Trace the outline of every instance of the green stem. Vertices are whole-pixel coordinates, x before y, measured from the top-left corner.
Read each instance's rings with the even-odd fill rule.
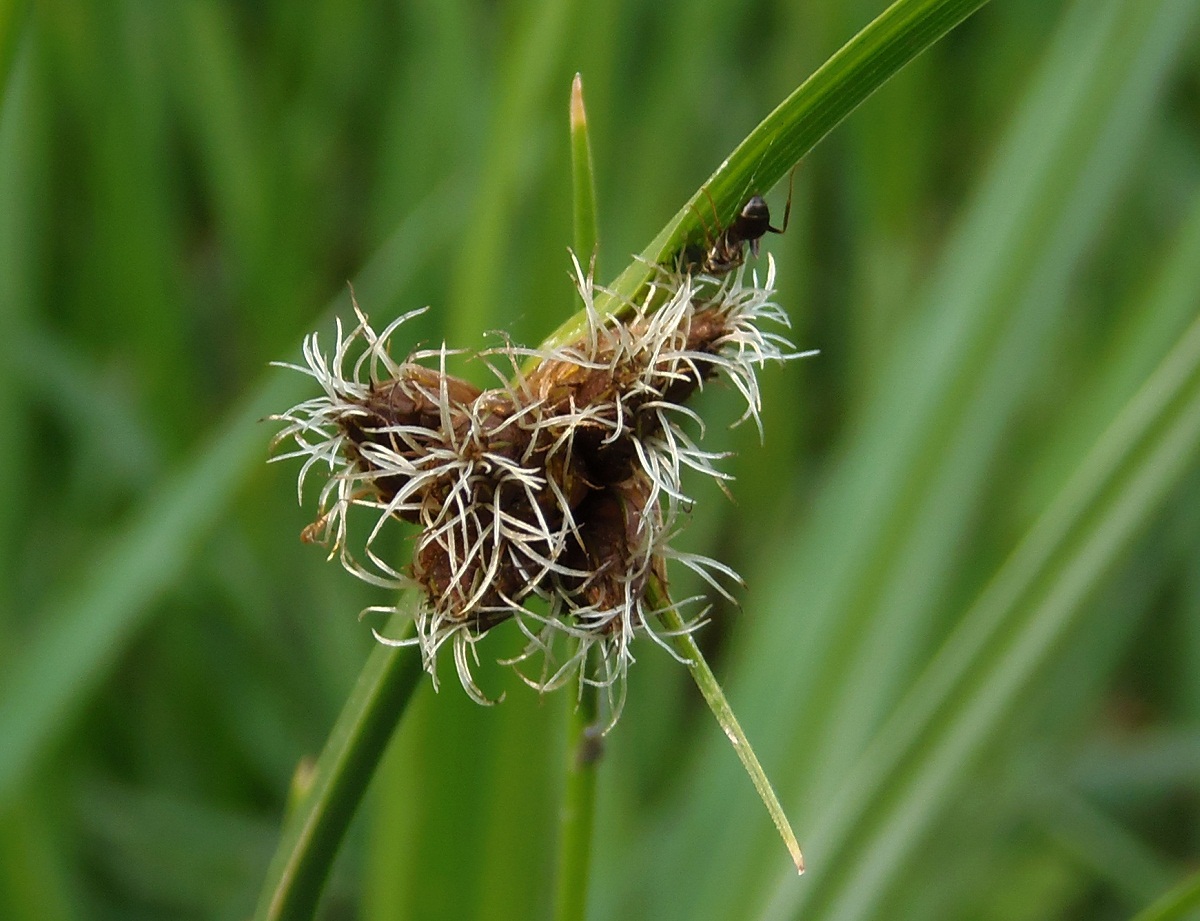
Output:
[[[280,844],[269,868],[255,915],[255,921],[297,921],[312,918],[336,851],[390,739],[404,713],[422,673],[420,656],[416,648],[377,645],[372,651],[322,751],[309,785],[297,795],[295,805],[289,810]],[[412,592],[402,600],[400,609],[385,629],[385,636],[410,636],[413,630],[412,617],[402,607],[420,601]]]
[[[569,709],[564,792],[559,824],[558,881],[554,921],[582,921],[585,916],[591,864],[591,850],[594,822],[597,766],[601,752],[598,699],[599,691],[594,685],[583,683],[577,706]]]
[[[595,804],[596,770],[599,757],[598,699],[599,688],[583,681],[577,706],[569,711],[567,737],[564,795],[560,816],[557,891],[554,921],[582,921],[585,917],[590,873]],[[572,84],[570,118],[574,197],[574,245],[580,259],[595,259],[597,240],[594,176],[581,76],[577,73]],[[586,675],[589,661],[581,663],[581,676]]]
[[[722,689],[662,584],[652,579],[648,585],[646,595],[649,606],[660,612],[659,617],[669,634],[676,649],[683,657],[692,677],[719,724],[729,739],[767,810],[792,858],[798,873],[804,873],[804,862],[802,853],[793,831],[773,788],[729,704]]]

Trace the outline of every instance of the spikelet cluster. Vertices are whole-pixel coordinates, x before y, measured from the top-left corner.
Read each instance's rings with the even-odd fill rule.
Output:
[[[462,685],[475,700],[487,701],[472,675],[477,641],[494,625],[514,619],[527,639],[526,651],[513,662],[526,681],[543,690],[559,686],[574,676],[607,688],[615,720],[634,637],[643,633],[661,641],[645,596],[649,579],[665,580],[668,559],[690,567],[722,594],[737,574],[714,560],[674,551],[670,543],[690,502],[682,488],[685,468],[722,480],[718,457],[698,446],[705,427],[686,400],[712,378],[723,377],[745,398],[745,418],[759,422],[760,397],[756,373],[768,361],[798,357],[783,334],[762,330],[763,322],[787,326],[786,314],[774,303],[774,263],[769,261],[764,285],[744,267],[723,279],[659,270],[647,293],[619,318],[598,313],[591,276],[574,260],[575,282],[588,320],[585,335],[567,345],[534,351],[506,344],[480,354],[500,383],[487,391],[447,373],[447,347],[412,351],[396,360],[388,344],[398,328],[422,311],[409,312],[377,333],[355,303],[357,325],[347,333],[339,322],[331,352],[323,351],[315,333],[304,340],[304,365],[287,365],[315,378],[324,392],[275,418],[286,424],[275,440],[294,446],[274,459],[303,457],[298,490],[316,469],[326,476],[319,495],[320,515],[302,536],[328,545],[351,573],[379,585],[418,585],[427,601],[417,613],[415,637],[397,642],[418,644],[426,667],[433,675],[439,650],[450,645]],[[378,537],[398,519],[419,527],[411,563],[398,568],[374,550]],[[354,505],[372,510],[373,524],[365,534],[351,538],[348,512]],[[520,371],[530,357],[537,359],[533,371]]]

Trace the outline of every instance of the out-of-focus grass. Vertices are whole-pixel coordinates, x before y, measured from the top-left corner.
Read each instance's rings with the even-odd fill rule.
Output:
[[[245,917],[254,903],[296,759],[317,751],[370,646],[355,611],[382,600],[294,539],[312,509],[296,510],[291,469],[263,464],[271,427],[253,421],[305,385],[265,370],[269,359],[293,359],[301,334],[347,308],[346,278],[373,317],[432,302],[418,337],[477,347],[491,328],[535,342],[575,309],[567,277],[571,219],[565,102],[574,71],[586,77],[604,267],[623,267],[747,132],[814,68],[883,8],[880,4],[433,4],[425,7],[48,1],[0,26],[0,696],[0,918]],[[1200,119],[1194,2],[995,0],[823,141],[800,169],[789,235],[770,241],[798,343],[823,355],[766,375],[766,444],[745,428],[726,434],[727,394],[704,393],[712,438],[732,450],[736,504],[704,491],[688,539],[748,575],[742,612],[719,610],[702,637],[810,852],[806,877],[781,883],[788,857],[682,669],[649,644],[633,670],[629,701],[602,766],[592,906],[596,918],[836,917],[1124,918],[1179,877],[1197,853],[1195,730],[1200,709],[1200,537],[1196,475],[1167,475],[1166,498],[1133,500],[1138,535],[1084,594],[991,723],[971,715],[968,700],[992,701],[986,681],[927,724],[915,719],[911,693],[978,660],[945,658],[974,603],[1193,319],[1200,304]],[[482,669],[482,683],[503,705],[478,709],[453,688],[419,695],[330,886],[328,917],[510,918],[548,915],[565,694],[540,700],[503,669]],[[162,521],[173,487],[209,463],[188,517]],[[939,732],[972,739],[983,759],[937,760]],[[912,732],[897,771],[868,782],[872,758]],[[1016,604],[1004,643],[1043,608]],[[500,632],[484,644],[498,654],[517,640]],[[1101,516],[1096,540],[1121,526]]]

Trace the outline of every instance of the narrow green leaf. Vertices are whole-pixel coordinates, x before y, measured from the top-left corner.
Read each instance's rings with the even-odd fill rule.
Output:
[[[651,607],[661,612],[659,616],[677,650],[684,660],[699,690],[743,765],[788,851],[798,874],[804,874],[804,859],[795,835],[775,792],[723,691],[691,634],[686,628],[681,616],[661,585],[652,579],[647,591],[647,599]]]
[[[231,421],[190,466],[161,485],[77,583],[72,580],[72,593],[35,617],[36,628],[8,663],[0,682],[0,771],[0,803],[7,801],[27,778],[37,758],[66,730],[70,719],[101,680],[150,613],[153,601],[176,582],[191,556],[257,464],[265,461],[264,430],[259,421],[296,397],[303,382],[273,371],[265,382],[231,413]]]
[[[34,149],[40,135],[37,129],[46,107],[35,91],[34,42],[27,38],[18,54],[16,33],[32,33],[11,21],[0,27],[10,34],[0,34],[0,150],[0,380],[0,428],[6,433],[0,448],[0,542],[0,642],[19,601],[13,593],[18,582],[16,571],[19,551],[27,539],[25,518],[30,512],[26,485],[33,460],[26,438],[32,419],[20,381],[21,375],[15,360],[26,350],[27,340],[21,329],[33,307],[34,280],[44,253],[29,228],[45,205],[42,180],[34,165],[45,160],[44,150]],[[13,55],[11,62],[2,58],[5,53]]]
[[[771,577],[764,616],[746,623],[734,673],[747,725],[788,727],[760,742],[760,756],[789,773],[784,788],[807,812],[805,849],[814,872],[802,885],[781,875],[777,885],[813,912],[825,882],[879,898],[873,884],[855,882],[855,873],[866,872],[853,842],[835,857],[824,851],[817,816],[833,814],[832,792],[845,788],[849,769],[920,671],[929,642],[944,634],[948,611],[937,601],[960,588],[965,568],[979,563],[965,544],[1013,418],[1039,363],[1030,359],[1049,342],[1047,322],[1069,304],[1069,285],[1128,169],[1154,109],[1153,98],[1181,37],[1178,3],[1158,22],[1150,6],[1088,3],[1073,8],[981,189],[929,284],[929,297],[897,342],[835,459],[824,492],[783,553],[766,555],[775,572],[751,572],[752,587]],[[714,812],[730,779],[709,769],[716,752],[710,752],[688,788],[694,797],[693,813]],[[730,824],[721,861],[742,859],[746,889],[762,881],[746,832]],[[683,849],[680,864],[695,863],[695,850]],[[864,821],[876,813],[866,805],[857,817]],[[1083,446],[1077,446],[1069,463],[1077,464]],[[706,892],[697,903],[716,901]]]
[[[1041,783],[1031,808],[1040,825],[1062,850],[1070,854],[1078,866],[1089,869],[1091,878],[1106,885],[1131,905],[1143,904],[1170,884],[1174,875],[1167,862],[1148,845],[1140,834],[1068,785],[1046,777]]]

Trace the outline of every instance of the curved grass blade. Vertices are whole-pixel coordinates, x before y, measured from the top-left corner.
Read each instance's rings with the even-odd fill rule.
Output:
[[[988,0],[897,0],[826,62],[773,111],[743,141],[610,287],[611,296],[598,298],[597,309],[602,313],[617,313],[637,295],[651,275],[653,265],[669,261],[688,243],[704,240],[705,229],[699,216],[715,206],[720,221],[731,219],[750,194],[768,191],[818,142],[891,77],[984,4]],[[586,319],[576,314],[545,341],[546,347],[577,340],[584,332]]]

